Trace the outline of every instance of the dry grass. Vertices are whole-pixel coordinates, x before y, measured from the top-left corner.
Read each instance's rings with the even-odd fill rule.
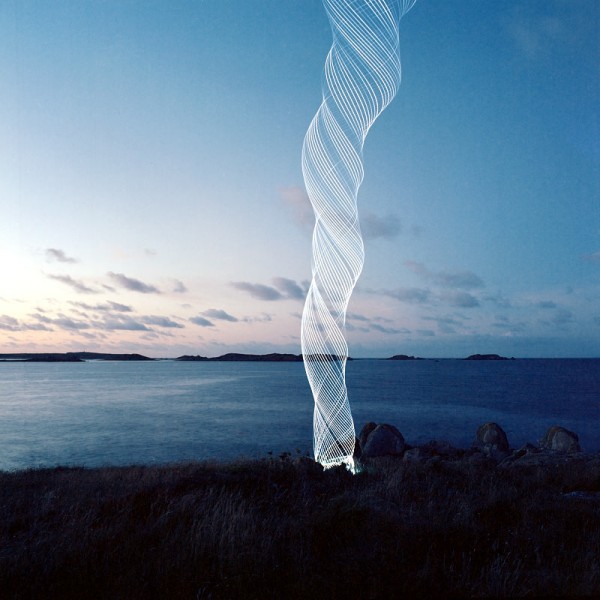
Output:
[[[373,460],[356,477],[339,468],[324,472],[310,460],[283,458],[223,464],[197,463],[167,466],[89,469],[65,468],[0,473],[0,598],[196,599],[215,598],[333,598],[575,596],[600,595],[600,499],[566,496],[572,490],[600,491],[600,460],[576,460],[565,464],[499,469],[492,461],[475,464],[466,460],[405,463],[390,458]]]

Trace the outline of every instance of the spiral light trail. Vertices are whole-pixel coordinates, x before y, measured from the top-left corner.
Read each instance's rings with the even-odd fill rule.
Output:
[[[348,353],[345,332],[346,312],[350,296],[363,267],[364,251],[357,210],[357,194],[363,178],[362,150],[365,138],[372,124],[393,98],[400,84],[399,20],[417,0],[323,0],[333,34],[333,43],[325,61],[323,83],[323,100],[306,133],[302,153],[302,166],[306,189],[314,209],[316,220],[312,242],[312,280],[303,311],[301,337],[305,369],[315,402],[313,422],[315,460],[328,467],[344,463],[353,470],[355,432],[345,384],[345,369]]]

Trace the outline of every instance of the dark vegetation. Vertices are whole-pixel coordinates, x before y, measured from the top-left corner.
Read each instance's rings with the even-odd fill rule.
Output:
[[[64,468],[0,473],[0,595],[3,599],[38,598],[84,599],[327,598],[405,598],[582,596],[600,594],[600,457],[590,458],[580,454],[545,464],[500,468],[491,458],[475,461],[434,457],[425,461],[404,461],[400,458],[373,458],[356,477],[339,467],[325,472],[310,459],[285,454],[278,458],[222,464],[198,463],[163,466],[88,469]]]

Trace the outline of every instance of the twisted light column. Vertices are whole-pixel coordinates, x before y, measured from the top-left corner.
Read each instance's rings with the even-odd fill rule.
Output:
[[[305,369],[315,402],[313,419],[315,459],[325,467],[346,463],[352,470],[355,432],[346,389],[345,372],[348,350],[345,335],[346,310],[352,291],[361,272],[364,260],[364,250],[357,210],[357,193],[363,178],[362,148],[369,128],[393,98],[400,84],[399,20],[417,0],[323,0],[333,34],[333,43],[325,62],[323,82],[323,100],[306,133],[302,153],[302,166],[306,189],[314,209],[316,220],[312,242],[312,280],[306,300],[302,319],[301,340]]]

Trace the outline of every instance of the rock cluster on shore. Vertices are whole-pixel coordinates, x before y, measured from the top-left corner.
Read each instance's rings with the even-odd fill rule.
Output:
[[[551,426],[537,445],[528,443],[517,449],[511,448],[506,434],[498,424],[490,422],[481,425],[476,432],[471,448],[467,449],[454,447],[450,442],[433,440],[420,446],[412,446],[407,444],[401,432],[394,425],[368,422],[362,429],[356,441],[355,458],[360,460],[388,456],[396,456],[406,462],[411,461],[465,460],[473,463],[494,462],[500,467],[509,467],[515,465],[538,465],[584,457],[577,434],[559,426]]]

